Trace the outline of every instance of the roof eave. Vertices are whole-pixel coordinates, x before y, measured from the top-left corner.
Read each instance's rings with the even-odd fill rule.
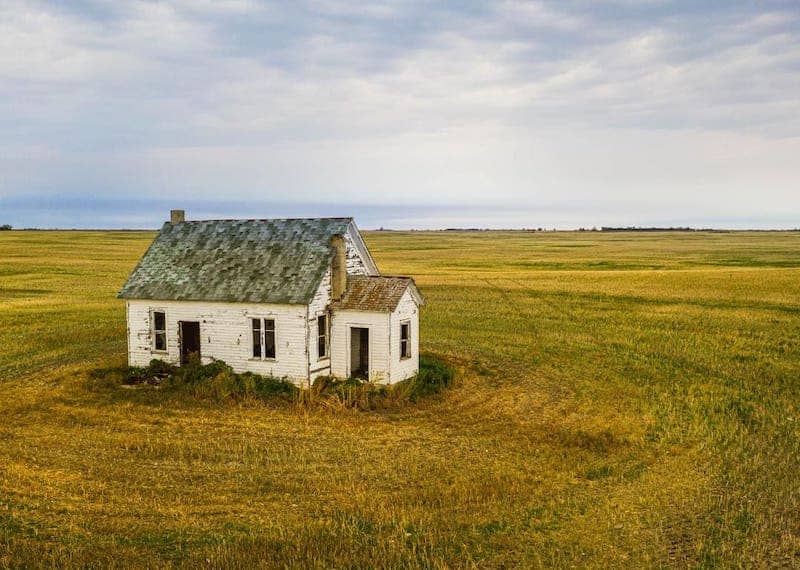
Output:
[[[417,286],[412,277],[409,285],[411,288],[412,294],[418,306],[425,306],[426,302],[425,298]]]
[[[229,303],[259,305],[281,305],[304,306],[309,305],[310,301],[294,300],[273,300],[267,301],[257,300],[196,298],[182,298],[178,299],[174,298],[150,297],[131,295],[122,296],[118,294],[117,298],[134,301],[148,301],[153,302],[176,303],[190,302],[197,303]]]
[[[354,239],[356,248],[363,254],[365,263],[371,276],[380,276],[380,272],[374,259],[371,253],[366,245],[354,219],[351,217],[349,225],[353,230]]]

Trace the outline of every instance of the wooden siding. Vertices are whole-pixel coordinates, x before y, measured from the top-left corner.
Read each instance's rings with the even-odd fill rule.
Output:
[[[250,371],[258,374],[285,377],[299,384],[308,379],[308,361],[307,346],[308,332],[307,307],[303,305],[287,305],[178,301],[131,300],[127,302],[129,361],[131,365],[146,366],[154,357],[175,364],[180,363],[179,321],[196,321],[200,322],[202,362],[207,364],[214,359],[226,361],[236,372]],[[252,337],[250,318],[275,318],[276,336],[276,358],[272,360],[261,360],[252,358]],[[154,351],[150,323],[152,310],[163,310],[166,314],[167,336],[167,352]]]
[[[309,358],[308,365],[309,377],[311,381],[320,376],[331,375],[330,346],[328,357],[322,360],[319,359],[318,348],[318,336],[317,319],[320,315],[328,313],[327,312],[331,297],[331,272],[329,269],[325,274],[315,295],[308,307],[308,354]]]
[[[356,327],[369,328],[370,344],[370,380],[381,383],[390,383],[389,352],[389,313],[381,312],[337,311],[332,316],[331,334],[332,374],[339,377],[346,377],[350,375],[350,327]]]
[[[390,318],[390,331],[389,335],[390,351],[390,379],[391,383],[399,382],[415,375],[419,368],[419,308],[413,297],[411,291],[407,289]],[[401,359],[400,342],[400,336],[401,322],[410,321],[410,331],[411,335],[410,342],[411,358]]]

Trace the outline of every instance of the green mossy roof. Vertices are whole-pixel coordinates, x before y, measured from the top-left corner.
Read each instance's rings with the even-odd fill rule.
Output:
[[[174,224],[166,223],[128,279],[118,296],[129,299],[190,300],[266,303],[306,304],[312,299],[329,265],[332,255],[329,243],[332,236],[345,234],[352,218],[323,218],[317,219],[229,220],[192,221]]]

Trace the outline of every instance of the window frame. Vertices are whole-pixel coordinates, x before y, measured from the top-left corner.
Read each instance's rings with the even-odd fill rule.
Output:
[[[168,352],[168,337],[167,314],[166,309],[154,308],[150,308],[150,329],[152,341],[151,342],[151,352],[158,353],[164,354]],[[156,325],[156,314],[159,313],[163,315],[163,329],[158,329]],[[158,348],[158,337],[163,334],[163,348]]]
[[[276,319],[273,317],[250,317],[250,330],[251,334],[250,355],[250,360],[271,361],[277,361],[277,346]],[[267,355],[267,332],[271,332],[272,340],[272,355]],[[256,323],[258,323],[259,342],[256,344],[255,334],[256,330]],[[259,355],[254,354],[257,346],[259,350]],[[271,323],[271,328],[267,328],[267,323]]]
[[[316,335],[317,341],[317,352],[318,360],[325,360],[330,358],[330,320],[327,313],[317,315],[317,331]],[[320,320],[324,318],[324,328],[322,333],[320,333]],[[321,354],[320,347],[321,345],[324,349]]]
[[[411,337],[412,329],[411,324],[411,320],[404,320],[400,322],[400,333],[399,337],[400,343],[400,360],[406,360],[412,358]],[[406,338],[403,338],[404,327],[407,332]]]
[[[250,345],[251,359],[256,359],[261,360],[263,357],[263,344],[262,340],[263,336],[262,330],[263,324],[263,318],[250,318],[250,323],[251,341]],[[257,334],[259,338],[255,338]],[[258,354],[256,354],[256,350],[258,350]]]

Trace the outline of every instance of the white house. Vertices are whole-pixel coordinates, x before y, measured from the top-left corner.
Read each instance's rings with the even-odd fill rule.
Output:
[[[359,377],[382,383],[395,383],[417,374],[419,359],[419,307],[425,302],[411,277],[381,276],[352,218],[184,221],[184,211],[175,209],[117,296],[126,300],[129,365],[144,366],[155,358],[179,365],[196,356],[204,363],[222,359],[236,371],[288,378],[299,385],[306,385],[318,376]]]

